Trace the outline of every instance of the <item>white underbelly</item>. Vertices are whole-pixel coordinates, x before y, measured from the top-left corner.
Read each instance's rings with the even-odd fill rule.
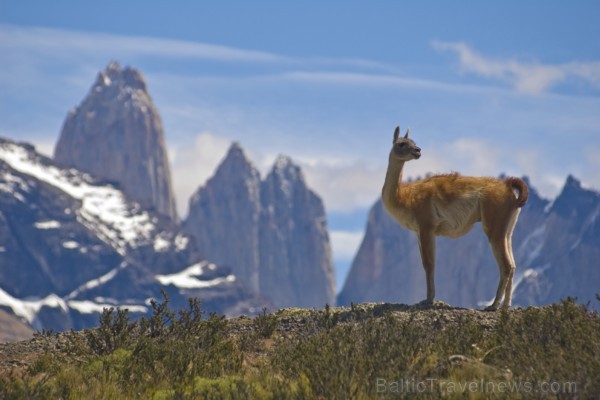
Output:
[[[434,213],[436,220],[434,226],[436,227],[435,231],[436,235],[446,236],[455,238],[462,236],[470,231],[474,223],[480,220],[480,214],[479,203],[475,197],[471,200],[458,201],[446,206],[442,207],[434,205]]]

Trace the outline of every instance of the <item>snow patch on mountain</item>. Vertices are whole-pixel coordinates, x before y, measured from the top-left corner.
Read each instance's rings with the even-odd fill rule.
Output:
[[[531,265],[532,263],[540,254],[545,242],[546,230],[546,223],[537,228],[526,237],[523,241],[518,250],[519,254],[526,254],[526,258],[523,264],[527,267]]]
[[[600,207],[599,205],[583,225],[581,229],[581,231],[578,238],[573,244],[570,248],[569,251],[573,251],[574,250],[580,245],[583,238],[583,233],[590,225],[594,224],[596,220],[600,214]]]
[[[203,288],[215,286],[223,283],[232,282],[236,280],[235,276],[231,274],[225,277],[221,277],[208,280],[197,279],[204,274],[204,269],[213,269],[215,268],[214,264],[210,264],[206,262],[202,262],[190,266],[187,268],[175,274],[163,275],[155,275],[156,279],[163,285],[173,285],[179,288],[191,289],[194,288]]]
[[[68,302],[69,307],[83,314],[102,313],[106,309],[113,307],[115,306],[111,304],[99,303],[87,300],[81,301],[76,300],[72,300]],[[122,305],[118,308],[126,309],[130,312],[135,313],[144,313],[148,312],[148,307],[141,305]]]
[[[32,324],[41,308],[45,306],[52,308],[59,308],[66,312],[67,310],[67,305],[65,301],[55,294],[50,294],[42,299],[28,300],[24,300],[13,297],[2,289],[0,289],[0,306],[6,306],[12,309],[14,314],[24,319],[30,324]]]
[[[182,251],[186,249],[189,243],[189,239],[186,235],[178,234],[175,238],[174,242],[177,251]]]
[[[170,246],[170,242],[164,237],[164,233],[161,233],[155,237],[155,239],[153,243],[153,247],[155,251],[160,252],[168,250]]]
[[[75,241],[66,241],[68,242],[63,242],[62,245],[64,248],[71,249],[75,249],[79,247],[79,243],[78,243]]]
[[[3,191],[13,195],[16,199],[23,203],[27,202],[25,198],[21,193],[22,191],[26,193],[30,191],[29,187],[28,187],[26,182],[19,177],[14,175],[9,172],[3,171],[5,172],[0,172],[0,191]]]
[[[46,221],[39,221],[34,224],[36,228],[45,230],[48,229],[56,229],[61,227],[61,225],[58,221],[52,220],[48,220]]]
[[[111,186],[99,186],[89,183],[90,177],[74,169],[65,170],[49,165],[43,165],[38,157],[33,155],[17,144],[3,142],[0,146],[0,158],[17,171],[29,175],[47,183],[66,193],[76,199],[81,200],[82,204],[81,208],[77,210],[78,220],[89,229],[97,233],[100,238],[112,246],[121,254],[125,254],[127,246],[134,248],[148,242],[155,227],[148,213],[139,209],[131,209],[122,192]]]
[[[76,289],[67,295],[66,299],[72,299],[74,298],[83,292],[97,287],[113,279],[117,274],[120,270],[126,268],[128,264],[126,262],[122,262],[119,266],[111,270],[105,274],[95,279],[89,281],[81,285]]]

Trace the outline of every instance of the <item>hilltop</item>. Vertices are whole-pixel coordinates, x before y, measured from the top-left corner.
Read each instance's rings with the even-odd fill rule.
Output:
[[[0,345],[0,397],[21,398],[266,398],[414,398],[487,398],[492,395],[498,398],[588,398],[600,392],[600,315],[571,300],[543,307],[516,308],[509,311],[489,312],[451,307],[441,302],[432,306],[373,303],[318,309],[289,308],[251,318],[243,316],[229,319],[213,314],[205,315],[196,301],[190,300],[189,308],[176,313],[168,308],[166,296],[162,303],[153,303],[153,317],[129,323],[127,313],[119,310],[105,310],[98,329],[55,334],[44,332],[29,341]]]

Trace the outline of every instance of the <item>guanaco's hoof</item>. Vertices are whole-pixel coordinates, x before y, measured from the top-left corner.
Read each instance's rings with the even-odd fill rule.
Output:
[[[486,307],[485,306],[484,311],[495,311],[499,308],[497,306],[491,305]]]

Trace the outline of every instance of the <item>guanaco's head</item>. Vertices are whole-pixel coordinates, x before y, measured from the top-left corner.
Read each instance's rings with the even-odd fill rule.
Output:
[[[400,137],[400,128],[401,127],[397,126],[394,133],[393,147],[391,151],[391,156],[398,160],[403,161],[408,161],[420,158],[421,154],[421,150],[412,139],[409,138],[410,129],[407,129],[406,134],[402,137]]]

